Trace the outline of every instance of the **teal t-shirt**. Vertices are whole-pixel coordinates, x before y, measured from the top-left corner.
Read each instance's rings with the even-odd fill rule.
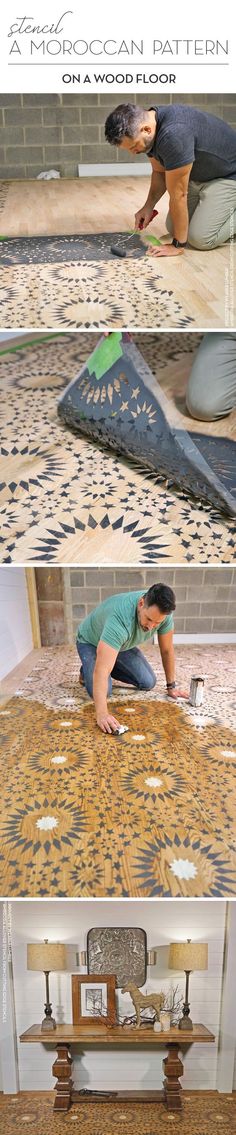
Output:
[[[112,595],[102,603],[83,620],[78,629],[77,636],[77,641],[88,643],[97,646],[101,640],[118,651],[127,650],[153,637],[154,631],[145,631],[139,625],[137,617],[137,601],[145,594],[145,590]],[[172,630],[174,625],[172,613],[165,616],[157,630],[158,634],[164,634]]]

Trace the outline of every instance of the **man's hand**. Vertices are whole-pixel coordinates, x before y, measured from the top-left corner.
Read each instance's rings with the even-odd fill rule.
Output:
[[[97,714],[97,724],[103,733],[114,734],[120,727],[120,723],[111,714],[107,713]]]
[[[182,255],[185,249],[180,248],[176,248],[173,244],[169,243],[168,244],[164,244],[160,246],[155,247],[155,246],[151,247],[148,251],[148,255],[153,257],[174,256]]]
[[[142,230],[146,228],[150,222],[153,214],[153,207],[146,204],[135,214],[135,231]]]
[[[189,700],[189,695],[186,691],[182,691],[179,689],[175,687],[175,688],[167,690],[168,697],[173,698],[171,699],[176,700],[179,698],[186,700]]]

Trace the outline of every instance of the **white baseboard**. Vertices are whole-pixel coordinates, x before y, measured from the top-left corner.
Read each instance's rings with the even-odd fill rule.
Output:
[[[79,163],[77,168],[78,172],[78,177],[106,177],[123,176],[127,177],[138,176],[150,176],[151,174],[150,162],[134,163],[124,163],[81,164]]]
[[[236,643],[236,633],[205,633],[192,634],[182,633],[174,633],[174,641],[176,645],[182,644],[185,645],[199,645],[204,644],[214,645],[220,644],[231,645]],[[158,636],[155,634],[153,639],[154,643],[158,643]]]
[[[206,644],[221,644],[230,645],[236,643],[236,633],[205,633],[207,634],[200,633],[198,634],[174,634],[174,640],[176,644],[197,645]]]

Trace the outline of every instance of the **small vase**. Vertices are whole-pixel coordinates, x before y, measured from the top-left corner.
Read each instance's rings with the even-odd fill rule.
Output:
[[[160,1033],[161,1031],[161,1022],[159,1020],[155,1020],[154,1023],[154,1030],[156,1033]]]
[[[170,1017],[170,1013],[164,1011],[160,1013],[160,1015],[161,1031],[168,1032],[170,1029],[170,1022],[171,1024]]]

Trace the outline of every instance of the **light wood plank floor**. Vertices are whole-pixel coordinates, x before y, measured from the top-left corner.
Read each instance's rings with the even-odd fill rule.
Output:
[[[139,262],[138,269],[135,260],[120,261],[116,269],[116,279],[114,287],[114,262],[106,262],[98,293],[97,285],[101,264],[85,264],[82,271],[78,263],[71,270],[71,265],[61,263],[57,281],[52,267],[44,264],[4,269],[1,299],[2,324],[7,327],[83,327],[109,326],[114,327],[147,328],[181,326],[183,320],[191,320],[191,327],[212,328],[236,325],[236,310],[233,294],[227,300],[227,290],[236,252],[227,245],[210,253],[188,249],[181,258],[153,261],[150,256]],[[5,183],[7,189],[2,194],[1,233],[10,236],[63,235],[67,234],[124,231],[133,227],[134,214],[146,197],[149,181],[147,177],[117,178],[112,177],[44,182],[30,181]],[[167,193],[159,206],[159,215],[149,231],[160,237],[166,233],[165,220],[168,204]],[[181,310],[175,312],[170,296],[161,301],[161,289],[171,293]],[[114,313],[110,297],[116,292],[120,314]],[[68,287],[73,299],[73,305],[69,304]],[[95,307],[92,301],[92,296],[96,297]]]

